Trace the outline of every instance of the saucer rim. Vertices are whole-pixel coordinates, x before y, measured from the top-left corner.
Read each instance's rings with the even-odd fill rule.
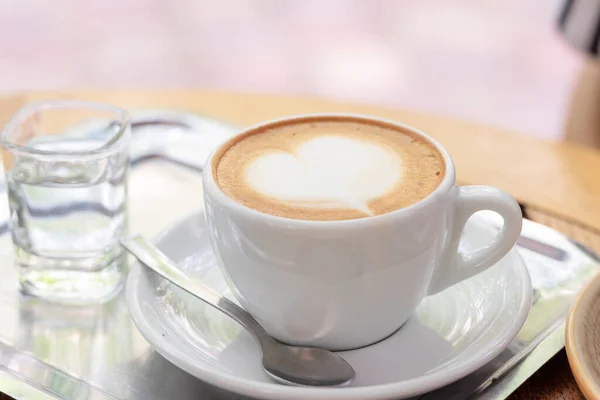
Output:
[[[486,364],[501,353],[518,334],[525,323],[531,308],[533,293],[530,276],[523,259],[514,246],[502,259],[512,257],[514,268],[519,269],[521,285],[521,298],[517,308],[517,314],[507,334],[493,347],[484,352],[481,357],[467,359],[467,361],[407,380],[360,387],[329,388],[288,386],[273,382],[262,382],[247,378],[237,376],[205,367],[202,362],[190,363],[183,351],[160,335],[152,326],[151,322],[144,315],[142,302],[138,299],[139,288],[145,281],[144,272],[151,275],[156,273],[142,267],[137,261],[132,266],[126,283],[126,301],[132,319],[139,332],[155,351],[174,365],[206,383],[234,393],[254,397],[277,400],[305,400],[309,398],[313,400],[356,400],[405,398],[418,395],[445,386],[462,378]],[[151,242],[159,243],[179,227],[191,220],[202,216],[205,210],[200,210],[182,218],[158,234]]]
[[[584,349],[581,348],[579,342],[576,338],[576,331],[583,329],[577,326],[581,326],[578,322],[581,317],[583,307],[588,303],[591,296],[600,291],[600,272],[592,277],[579,293],[571,306],[566,318],[565,329],[565,348],[569,365],[578,386],[587,400],[595,400],[600,399],[600,383],[595,383],[586,366],[587,365],[583,360],[580,355]]]

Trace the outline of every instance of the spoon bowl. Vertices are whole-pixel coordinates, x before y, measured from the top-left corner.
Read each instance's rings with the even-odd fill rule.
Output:
[[[343,386],[351,382],[354,377],[355,373],[351,366],[340,356],[326,349],[305,347],[295,347],[279,343],[275,343],[266,353],[263,349],[263,357],[262,362],[264,371],[274,379],[283,383],[307,386]]]

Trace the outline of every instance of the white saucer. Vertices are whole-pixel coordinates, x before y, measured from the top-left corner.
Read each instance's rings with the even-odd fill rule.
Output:
[[[141,333],[158,352],[175,365],[202,380],[230,391],[252,397],[274,399],[342,399],[347,400],[394,399],[418,395],[449,384],[476,370],[502,352],[519,331],[526,319],[531,305],[532,289],[527,269],[514,248],[502,261],[483,273],[423,301],[414,316],[401,329],[385,340],[368,347],[340,353],[355,369],[357,377],[350,386],[342,388],[311,388],[287,386],[272,381],[262,370],[259,349],[250,335],[229,318],[160,278],[138,264],[133,267],[127,283],[127,302],[134,322]],[[158,246],[190,274],[233,299],[218,267],[209,243],[203,214],[196,214],[175,225],[157,240]],[[482,247],[497,230],[476,215],[468,223],[462,245],[465,249]]]

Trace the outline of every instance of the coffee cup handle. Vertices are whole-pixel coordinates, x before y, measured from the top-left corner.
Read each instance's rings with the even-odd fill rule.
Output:
[[[522,214],[519,205],[515,199],[507,193],[497,188],[485,186],[456,186],[455,191],[455,205],[454,220],[443,254],[435,268],[432,280],[427,295],[433,295],[459,282],[478,274],[496,263],[511,250],[520,236],[522,225]],[[466,222],[474,213],[484,210],[490,210],[499,214],[504,221],[503,228],[490,243],[479,249],[468,253],[460,252],[458,248]]]

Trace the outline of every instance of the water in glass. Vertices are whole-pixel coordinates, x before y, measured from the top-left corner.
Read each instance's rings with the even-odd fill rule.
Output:
[[[114,135],[128,135],[128,123],[125,114],[114,110],[115,116],[97,115],[94,126],[80,127],[75,135],[73,129],[60,133],[33,135],[27,140],[19,140],[16,147],[7,145],[7,133],[4,134],[5,148],[4,156],[13,239],[17,263],[20,268],[20,282],[24,292],[57,301],[78,303],[108,299],[119,290],[125,278],[126,260],[117,240],[127,233],[127,174],[129,159],[125,138]],[[71,107],[59,104],[60,111],[78,112]],[[106,114],[107,110],[101,108],[99,114]],[[91,108],[84,105],[88,115]],[[42,113],[50,113],[46,107]],[[14,134],[13,140],[20,137]]]

